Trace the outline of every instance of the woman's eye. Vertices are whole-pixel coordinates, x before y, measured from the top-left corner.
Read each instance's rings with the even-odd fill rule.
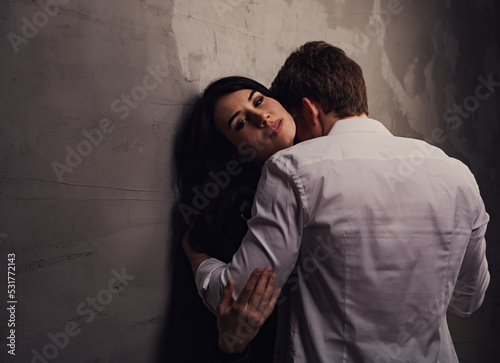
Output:
[[[243,119],[237,123],[236,130],[241,130],[239,129],[243,128],[244,124],[246,123],[246,119]]]
[[[262,103],[263,99],[263,97],[259,97],[259,99],[258,97],[255,103],[256,108],[257,107]]]

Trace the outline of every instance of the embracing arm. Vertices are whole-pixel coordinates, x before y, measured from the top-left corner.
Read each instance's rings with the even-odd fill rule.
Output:
[[[277,277],[276,282],[276,287],[282,287],[296,264],[300,249],[304,216],[303,190],[288,165],[278,159],[273,158],[265,164],[256,194],[252,211],[252,217],[248,222],[249,229],[231,262],[227,264],[212,258],[208,259],[206,255],[191,255],[192,268],[196,270],[196,282],[201,298],[214,314],[225,287],[230,278],[234,283],[233,298],[236,300],[254,269],[260,266],[271,266]]]
[[[182,238],[182,242],[181,243],[184,251],[190,263],[193,274],[195,277],[199,266],[202,262],[211,258],[208,254],[203,253],[197,251],[192,248],[189,242],[190,228],[185,232]]]
[[[486,243],[484,238],[489,217],[485,210],[484,203],[479,196],[479,208],[476,216],[468,245],[466,249],[453,294],[449,306],[450,311],[462,317],[467,317],[480,307],[484,299],[485,294],[490,279],[486,257]]]

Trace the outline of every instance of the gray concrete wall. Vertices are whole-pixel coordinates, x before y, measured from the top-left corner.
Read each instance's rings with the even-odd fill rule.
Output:
[[[498,224],[500,201],[497,189],[499,178],[499,83],[477,89],[490,79],[500,80],[497,18],[500,6],[493,0],[376,0],[356,1],[334,0],[265,0],[261,1],[71,0],[5,0],[0,3],[1,32],[0,49],[0,118],[0,265],[2,269],[0,323],[3,342],[8,334],[7,300],[15,297],[16,357],[7,354],[4,342],[0,347],[0,362],[32,362],[37,353],[54,362],[153,362],[157,340],[165,320],[169,283],[168,255],[172,244],[170,214],[174,196],[171,186],[171,158],[173,141],[181,112],[191,96],[198,93],[214,78],[236,74],[248,76],[269,85],[283,61],[294,48],[309,40],[324,40],[344,48],[363,68],[367,83],[371,116],[383,122],[394,134],[430,140],[469,165],[477,178],[492,220],[488,232],[488,254],[493,280],[484,306],[469,319],[448,318],[461,362],[493,362],[498,355],[500,245]],[[15,296],[10,298],[6,295],[7,254],[15,254],[16,279]],[[52,345],[51,334],[59,340],[59,347]]]

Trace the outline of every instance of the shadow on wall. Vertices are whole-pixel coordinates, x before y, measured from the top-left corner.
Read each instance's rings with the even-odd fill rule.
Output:
[[[205,307],[198,294],[192,273],[191,267],[182,249],[180,242],[183,235],[187,228],[187,223],[176,203],[171,209],[172,240],[171,249],[169,253],[167,278],[170,282],[167,297],[168,302],[164,322],[158,340],[157,363],[172,362],[203,362],[208,361],[208,350],[212,337],[217,336],[216,320],[214,315]],[[183,145],[192,131],[189,125],[186,121],[191,111],[192,106],[199,97],[195,97],[190,100],[184,110],[175,139],[173,162],[175,170],[179,170],[182,154],[193,155],[191,150],[186,150]],[[173,169],[172,176],[172,188],[177,189],[177,173]]]

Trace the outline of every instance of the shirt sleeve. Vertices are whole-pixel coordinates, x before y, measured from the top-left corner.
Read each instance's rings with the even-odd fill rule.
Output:
[[[479,195],[477,214],[472,229],[471,236],[467,247],[465,253],[449,306],[450,311],[462,317],[467,317],[480,307],[484,299],[485,293],[489,283],[490,278],[486,256],[486,242],[484,238],[489,217],[485,210],[484,203]]]
[[[231,262],[227,265],[215,259],[206,260],[198,268],[195,279],[199,293],[205,304],[214,314],[221,296],[223,289],[229,278],[233,280],[234,286],[233,298],[236,299],[245,285],[248,278],[256,267],[272,266],[273,270],[277,276],[275,287],[282,287],[296,264],[300,248],[304,219],[306,214],[304,207],[305,196],[303,187],[293,168],[286,162],[274,156],[265,163],[252,209],[252,217],[248,222],[249,229]]]

